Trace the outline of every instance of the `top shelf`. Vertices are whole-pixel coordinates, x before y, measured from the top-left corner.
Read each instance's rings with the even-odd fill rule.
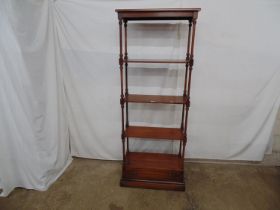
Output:
[[[184,20],[197,19],[198,13],[201,9],[199,8],[162,8],[156,9],[118,9],[114,10],[118,13],[118,18],[121,20],[143,20]]]
[[[157,63],[178,64],[186,64],[188,61],[185,59],[179,59],[175,60],[169,59],[124,59],[124,62],[127,63]]]

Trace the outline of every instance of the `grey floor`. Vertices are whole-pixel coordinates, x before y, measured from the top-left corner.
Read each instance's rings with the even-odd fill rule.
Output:
[[[31,210],[35,209],[40,210],[104,210],[166,210],[241,210],[276,210],[280,209],[280,167],[215,164],[186,163],[185,171],[186,175],[186,192],[180,192],[149,190],[142,189],[124,188],[119,187],[119,182],[121,170],[121,164],[117,161],[102,161],[76,158],[63,175],[45,192],[40,192],[32,190],[18,189],[14,190],[8,198],[0,198],[0,210]]]

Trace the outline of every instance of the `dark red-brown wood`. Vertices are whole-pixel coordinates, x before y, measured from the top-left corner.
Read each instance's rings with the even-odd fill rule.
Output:
[[[185,96],[176,96],[158,95],[146,95],[132,94],[128,94],[126,97],[126,102],[137,103],[151,103],[170,104],[188,104],[188,98]]]
[[[197,18],[198,13],[200,10],[200,8],[167,8],[169,9],[161,8],[155,9],[157,8],[153,9],[115,9],[118,14],[119,19],[123,19],[132,21],[135,20],[187,20],[193,18]]]
[[[178,155],[168,154],[148,153],[128,152],[124,161],[125,167],[125,172],[122,177],[120,184],[123,186],[142,187],[147,188],[158,189],[179,190],[181,191],[185,189],[184,181],[184,177],[182,159]]]
[[[177,140],[182,140],[184,139],[184,135],[182,130],[179,128],[168,128],[156,127],[136,126],[128,126],[125,131],[125,135],[128,137],[141,138],[162,139]]]
[[[122,136],[123,156],[122,177],[120,183],[121,186],[132,187],[138,187],[154,189],[177,190],[185,190],[184,175],[184,167],[183,163],[187,138],[187,124],[190,99],[191,78],[193,66],[194,46],[196,22],[200,8],[173,8],[169,9],[116,9],[119,21],[120,55],[119,58],[121,86],[120,102],[122,112]],[[187,42],[185,59],[173,60],[175,59],[129,59],[127,43],[128,35],[127,27],[129,21],[139,21],[148,20],[187,20],[188,25],[187,38]],[[149,95],[129,94],[128,87],[128,63],[150,63],[185,64],[185,74],[183,92],[181,96],[159,95]],[[182,111],[181,128],[176,128],[148,127],[144,126],[132,126],[129,124],[128,109],[129,103],[144,103],[167,104],[176,104],[182,106]],[[134,138],[164,140],[179,140],[180,144],[178,154],[166,154],[130,152],[129,147],[129,138]]]
[[[129,63],[168,63],[173,64],[171,63],[176,64],[186,64],[187,62],[187,61],[183,59],[179,60],[165,59],[130,59],[126,60],[125,58],[124,62]]]

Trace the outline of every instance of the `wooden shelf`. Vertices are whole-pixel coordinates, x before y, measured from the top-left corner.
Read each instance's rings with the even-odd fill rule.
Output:
[[[126,97],[126,101],[132,103],[151,103],[170,104],[188,104],[188,102],[187,97],[181,96],[176,96],[158,95],[144,95],[134,94],[130,94]]]
[[[161,8],[155,9],[157,8],[153,9],[118,9],[114,10],[118,13],[118,17],[119,19],[130,20],[177,20],[185,20],[195,18],[197,18],[198,12],[202,9],[198,8],[167,8],[169,9]]]
[[[183,140],[184,138],[184,136],[182,130],[179,128],[169,128],[155,127],[135,126],[128,126],[125,131],[125,135],[126,137],[143,138],[159,139],[176,140]]]
[[[170,59],[128,59],[124,59],[124,62],[127,63],[161,63],[178,64],[186,64],[187,61],[184,59],[179,59],[175,60],[174,58],[174,60]]]
[[[128,152],[126,155],[126,165],[130,167],[131,168],[142,168],[144,167],[148,169],[153,169],[155,168],[163,170],[171,170],[182,171],[183,169],[182,164],[182,160],[183,159],[179,158],[178,154],[169,154],[155,153],[135,152]]]
[[[141,187],[157,189],[182,190],[182,192],[185,188],[183,170],[183,161],[178,155],[170,154],[148,153],[132,152],[128,152],[125,159],[124,164],[124,173],[120,183],[122,187],[123,186],[136,187]],[[143,187],[143,182],[145,183]]]
[[[190,92],[192,71],[194,62],[193,61],[195,36],[196,24],[200,8],[164,8],[160,9],[152,8],[150,9],[115,9],[118,15],[119,25],[119,61],[121,92],[120,96],[122,127],[121,131],[123,164],[122,167],[122,177],[120,183],[121,186],[171,190],[185,190],[183,162],[185,157],[187,123],[188,117],[189,98]],[[164,20],[186,20],[187,30],[187,42],[186,51],[183,56],[187,58],[179,59],[131,59],[131,55],[128,51],[128,26],[130,21],[142,21],[144,20]],[[132,65],[130,63],[134,63],[139,65],[144,64],[169,64],[184,64],[185,72],[183,90],[185,96],[159,95],[129,94],[129,69]],[[182,104],[182,113],[181,117],[180,128],[149,127],[145,126],[125,126],[129,124],[129,103],[144,103],[167,104]],[[149,139],[162,140],[179,140],[178,154],[164,154],[140,152],[130,152],[129,142],[131,138]],[[148,53],[142,57],[151,58]],[[172,65],[175,67],[180,67],[177,65]]]

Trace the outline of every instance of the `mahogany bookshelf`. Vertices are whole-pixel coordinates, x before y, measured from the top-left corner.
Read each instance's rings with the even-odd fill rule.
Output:
[[[194,46],[196,22],[200,8],[173,8],[169,9],[117,9],[119,24],[119,31],[120,53],[119,58],[121,89],[121,96],[120,100],[122,116],[122,147],[123,153],[122,176],[120,182],[120,186],[131,187],[137,187],[155,189],[176,190],[181,191],[185,191],[184,170],[184,157],[187,138],[187,130],[188,114],[190,102],[190,95],[191,79],[193,66]],[[148,21],[151,20],[186,20],[188,25],[187,35],[186,58],[181,60],[167,59],[132,59],[128,58],[127,43],[127,25],[128,21]],[[184,88],[181,96],[161,95],[150,95],[130,94],[128,91],[128,63],[160,63],[181,64],[185,64],[185,69]],[[129,103],[173,104],[182,105],[182,116],[180,128],[153,127],[129,125],[128,108]],[[157,141],[174,140],[179,141],[179,150],[177,154],[152,153],[142,152],[131,152],[129,146],[129,138],[149,139],[153,139]]]

